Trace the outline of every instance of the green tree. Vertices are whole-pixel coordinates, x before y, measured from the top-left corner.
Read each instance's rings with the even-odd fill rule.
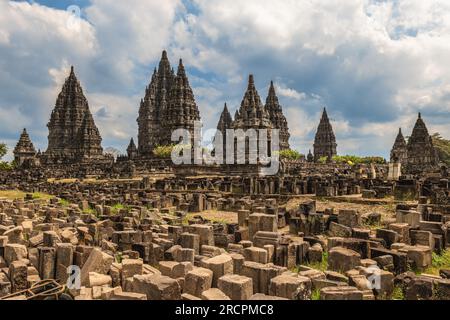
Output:
[[[0,159],[1,161],[2,157],[6,155],[8,149],[7,148],[6,144],[2,143],[0,143]]]
[[[4,161],[0,161],[0,170],[10,170],[14,168],[13,163],[9,163]],[[5,156],[8,150],[6,144],[2,143],[0,143],[0,160]]]
[[[440,161],[444,162],[445,164],[450,165],[450,140],[445,139],[438,133],[434,133],[432,136],[433,145],[437,151]]]
[[[283,150],[279,151],[279,155],[281,159],[294,160],[299,160],[305,157],[304,156],[304,155],[299,152],[295,150],[289,149],[285,150]]]

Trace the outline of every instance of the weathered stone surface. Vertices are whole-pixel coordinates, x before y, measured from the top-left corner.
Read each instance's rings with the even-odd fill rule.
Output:
[[[270,280],[269,293],[270,295],[282,297],[292,300],[310,300],[311,294],[312,284],[310,279],[306,277],[299,276],[285,275],[280,275]]]
[[[148,300],[181,300],[181,289],[178,283],[175,279],[170,278],[166,276],[156,275],[136,275],[133,277],[132,290],[133,292],[145,294]]]
[[[253,286],[252,279],[248,277],[237,275],[226,275],[219,278],[218,283],[218,288],[233,300],[248,300],[253,294]]]
[[[344,272],[350,270],[354,268],[360,264],[360,254],[352,250],[341,247],[336,247],[329,250],[328,265],[329,269],[335,271]]]

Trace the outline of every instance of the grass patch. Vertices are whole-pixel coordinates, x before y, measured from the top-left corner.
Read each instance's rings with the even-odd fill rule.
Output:
[[[328,266],[328,252],[324,252],[322,257],[322,261],[320,262],[306,263],[302,265],[310,268],[322,271],[326,271]],[[292,272],[297,273],[299,272],[299,266],[295,267],[290,271],[294,271]]]
[[[66,207],[67,207],[71,204],[70,203],[69,201],[64,199],[60,199],[58,202],[61,206]]]
[[[319,289],[315,289],[312,293],[311,298],[311,300],[320,300],[320,291]]]
[[[403,290],[400,286],[395,286],[392,295],[392,300],[403,300],[405,299],[404,295]]]
[[[7,190],[5,191],[0,191],[0,198],[5,198],[10,200],[23,199],[24,199],[27,193],[19,190]],[[32,198],[35,199],[41,199],[48,200],[54,197],[54,196],[48,194],[37,192],[36,193],[32,193]]]
[[[439,271],[442,269],[450,269],[450,250],[448,249],[443,251],[441,255],[437,255],[439,254],[433,252],[432,257],[432,266],[431,266],[424,271],[424,273],[428,274],[439,275]]]
[[[127,207],[122,204],[119,203],[114,205],[111,208],[111,212],[114,214],[118,214],[121,209],[125,209]]]

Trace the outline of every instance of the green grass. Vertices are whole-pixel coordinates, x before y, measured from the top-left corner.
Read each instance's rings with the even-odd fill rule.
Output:
[[[69,201],[64,199],[60,199],[58,202],[61,206],[66,207],[67,207],[71,204],[70,203]]]
[[[328,253],[326,252],[324,252],[322,258],[322,262],[306,263],[301,266],[305,266],[314,269],[322,271],[326,271],[328,266]],[[290,271],[297,273],[299,272],[299,266],[295,267]]]
[[[17,190],[8,190],[4,191],[0,191],[0,199],[1,197],[12,200],[19,199],[24,199],[27,193]],[[41,199],[48,200],[54,197],[54,196],[48,194],[37,192],[32,194],[32,198],[35,199]]]
[[[399,286],[395,286],[392,295],[392,300],[403,300],[405,299],[403,291],[401,287]]]
[[[83,212],[83,213],[97,215],[97,213],[94,209],[90,208],[86,208],[88,209],[84,209]]]
[[[317,289],[313,291],[311,296],[311,300],[320,300],[320,291],[321,290]]]
[[[450,249],[448,249],[443,251],[441,255],[439,255],[433,252],[432,257],[432,265],[423,272],[427,274],[439,275],[440,268],[441,269],[450,269]]]
[[[35,199],[41,199],[48,200],[54,197],[54,196],[47,194],[39,192],[36,192],[32,194],[32,198]]]
[[[111,208],[111,212],[114,214],[118,214],[121,209],[125,209],[126,207],[122,204],[118,203],[114,205]]]

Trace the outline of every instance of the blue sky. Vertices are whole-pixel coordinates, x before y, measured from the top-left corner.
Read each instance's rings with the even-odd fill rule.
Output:
[[[163,49],[167,49],[174,68],[182,57],[206,128],[215,128],[224,103],[228,103],[232,113],[238,108],[245,90],[248,74],[253,72],[261,98],[265,100],[270,80],[275,82],[278,95],[289,123],[292,147],[304,153],[310,149],[323,106],[327,107],[338,141],[339,154],[380,155],[387,157],[400,126],[408,136],[420,110],[430,130],[450,139],[450,3],[445,0],[424,1],[416,0],[379,1],[371,0],[344,0],[340,1],[256,0],[239,1],[219,0],[146,0],[112,1],[108,0],[16,1],[0,0],[0,139],[13,148],[23,127],[27,128],[36,147],[45,150],[47,146],[47,123],[58,93],[70,69],[70,65],[74,65],[103,138],[103,145],[124,151],[130,138],[136,137],[138,105]],[[80,7],[80,17],[75,17],[67,9]]]

